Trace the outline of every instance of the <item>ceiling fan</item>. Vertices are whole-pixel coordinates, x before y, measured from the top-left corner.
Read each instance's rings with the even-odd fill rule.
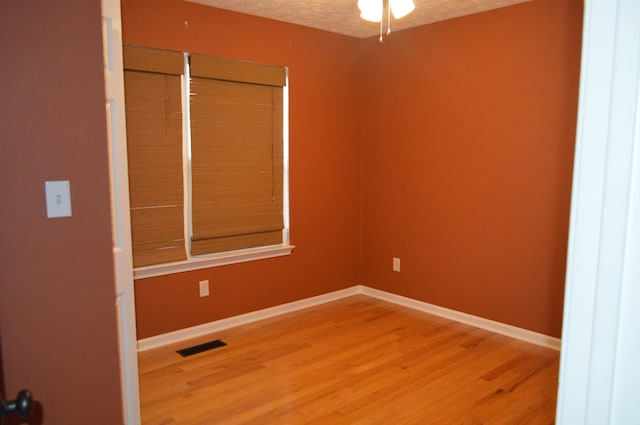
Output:
[[[394,19],[399,19],[411,13],[415,8],[414,0],[358,0],[358,7],[361,13],[360,17],[365,20],[373,22],[380,22],[380,42],[383,43],[383,29],[385,13],[386,12],[387,29],[386,34],[389,35],[391,31],[391,14],[393,14]]]

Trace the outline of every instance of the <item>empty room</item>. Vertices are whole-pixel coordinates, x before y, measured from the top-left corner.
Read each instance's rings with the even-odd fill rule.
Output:
[[[7,424],[526,424],[634,423],[638,379],[639,267],[634,260],[640,252],[638,114],[640,54],[640,9],[633,0],[412,0],[346,0],[249,2],[234,0],[34,0],[2,4],[0,48],[3,98],[0,102],[0,172],[3,177],[0,271],[0,422]]]
[[[393,31],[379,40],[376,24],[361,38],[183,1],[152,2],[126,0],[122,5],[126,106],[141,89],[129,89],[143,76],[144,58],[166,51],[190,53],[191,79],[193,236],[190,249],[195,249],[198,194],[198,140],[205,131],[195,127],[203,118],[196,103],[205,88],[197,87],[201,56],[285,67],[288,96],[288,192],[286,230],[291,252],[253,261],[227,259],[215,267],[188,264],[183,244],[174,259],[154,259],[154,246],[136,235],[136,226],[143,227],[147,210],[170,201],[136,204],[146,188],[131,187],[137,333],[141,355],[141,404],[144,423],[353,423],[392,423],[409,422],[462,423],[474,418],[492,423],[551,422],[554,412],[578,98],[582,6],[580,1],[531,1]],[[525,347],[492,360],[486,352],[500,351],[493,338],[465,327],[451,332],[447,343],[440,347],[437,338],[453,324],[402,323],[403,309],[385,323],[397,304],[439,308],[477,326],[492,327],[551,348],[534,355]],[[428,358],[455,364],[459,347],[479,348],[456,365],[475,364],[466,373],[485,383],[460,399],[453,395],[476,384],[457,380],[456,368],[429,374]],[[320,322],[292,313],[287,318],[293,323],[256,328],[254,335],[217,330],[239,324],[317,304],[310,314]],[[169,160],[146,158],[134,145],[134,113],[127,113],[130,163],[143,174],[162,174]],[[183,360],[173,351],[218,338],[228,345]],[[157,364],[157,347],[169,344],[169,357]],[[333,376],[332,385],[307,388],[312,382]],[[178,179],[169,177],[181,190],[181,161],[176,161]],[[525,392],[529,381],[534,381],[536,398]],[[211,363],[189,366],[196,359],[210,359]],[[408,384],[423,377],[424,385],[413,388]],[[203,340],[180,342],[202,333]],[[130,181],[139,179],[130,164]],[[353,1],[353,19],[361,20]],[[209,295],[200,296],[200,281]],[[140,106],[141,122],[148,119]],[[203,401],[218,400],[212,408]],[[444,414],[434,415],[434,405]],[[396,379],[381,377],[397,373]]]

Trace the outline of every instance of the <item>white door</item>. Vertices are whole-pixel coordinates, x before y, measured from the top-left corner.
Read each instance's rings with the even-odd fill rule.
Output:
[[[558,425],[592,424],[597,425],[615,424],[622,425],[640,423],[638,382],[640,377],[640,192],[640,0],[587,0],[585,4],[582,59],[582,68],[569,242],[557,418]]]
[[[127,161],[125,114],[120,3],[119,0],[102,0],[103,28],[103,42],[105,70],[106,100],[106,108],[108,131],[113,251],[116,285],[116,295],[115,302],[117,307],[120,347],[121,378],[124,410],[124,423],[128,425],[139,425],[141,421],[138,375],[137,346],[131,241]]]

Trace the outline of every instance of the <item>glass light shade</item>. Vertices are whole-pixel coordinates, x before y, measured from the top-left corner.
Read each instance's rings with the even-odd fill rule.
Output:
[[[407,15],[412,12],[415,8],[415,3],[411,0],[390,0],[390,5],[391,11],[395,19],[401,18]]]
[[[383,0],[358,0],[358,7],[361,12],[361,18],[371,22],[379,22],[382,20],[383,10]]]

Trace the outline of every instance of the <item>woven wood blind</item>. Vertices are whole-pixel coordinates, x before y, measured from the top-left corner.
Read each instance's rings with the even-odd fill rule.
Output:
[[[133,255],[134,267],[178,261],[186,259],[184,235],[184,213],[182,135],[181,74],[184,68],[182,53],[136,47],[124,46],[126,116]]]
[[[249,83],[279,87],[284,87],[286,84],[286,70],[284,67],[215,57],[192,54],[190,57],[190,72],[192,77],[199,77],[218,80]]]
[[[282,243],[283,215],[283,88],[286,73],[284,68],[194,55],[191,59],[191,111],[192,229],[191,254],[196,255]]]

